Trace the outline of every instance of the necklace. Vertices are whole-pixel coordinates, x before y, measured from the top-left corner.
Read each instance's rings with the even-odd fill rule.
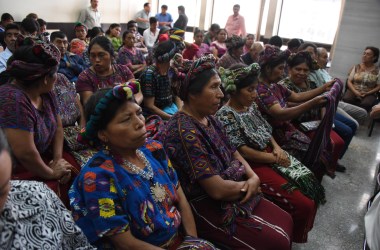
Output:
[[[156,202],[163,202],[166,196],[166,192],[165,189],[162,184],[161,184],[157,182],[153,183],[153,176],[154,174],[153,169],[150,163],[145,156],[140,150],[137,150],[136,152],[139,159],[143,161],[144,165],[145,166],[146,166],[147,171],[145,171],[134,164],[125,159],[124,159],[122,164],[125,166],[134,173],[139,175],[150,182],[150,191],[153,198]]]

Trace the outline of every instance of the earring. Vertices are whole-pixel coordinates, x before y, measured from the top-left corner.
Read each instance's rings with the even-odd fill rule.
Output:
[[[108,141],[105,137],[103,147],[103,153],[107,155],[109,155],[110,151],[110,149],[107,143]]]

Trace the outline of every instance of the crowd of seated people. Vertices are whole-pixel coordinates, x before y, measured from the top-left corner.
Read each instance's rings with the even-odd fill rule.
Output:
[[[0,192],[0,223],[13,219],[5,216],[6,211],[15,211],[15,207],[30,209],[30,204],[26,204],[13,194],[21,190],[50,216],[56,211],[57,215],[46,237],[41,239],[52,247],[60,245],[69,248],[94,249],[120,248],[137,249],[291,249],[292,242],[305,243],[313,226],[318,207],[326,202],[322,178],[326,175],[334,179],[336,172],[347,170],[337,162],[343,157],[359,125],[363,123],[376,102],[380,85],[378,61],[379,48],[366,46],[361,62],[348,71],[345,93],[342,81],[331,76],[326,68],[328,58],[326,50],[297,38],[289,41],[289,49],[281,51],[282,39],[276,35],[265,46],[250,33],[244,37],[230,34],[217,24],[212,24],[208,31],[195,30],[193,43],[184,43],[184,30],[163,26],[158,30],[159,23],[154,16],[147,20],[152,27],[139,34],[136,20],[129,21],[123,33],[120,24],[112,24],[106,32],[96,26],[89,30],[83,23],[74,23],[75,36],[72,40],[62,31],[52,32],[50,40],[45,37],[46,22],[34,14],[27,17],[18,25],[7,15],[2,19],[0,32],[4,40],[4,51],[0,52],[0,157]],[[17,242],[4,238],[2,233],[19,225],[14,223],[9,227],[0,229],[0,245],[17,246]],[[318,120],[317,125],[310,131],[303,130],[303,123]],[[371,115],[377,117],[380,109],[376,105]],[[37,219],[36,229],[43,223],[35,213]],[[10,169],[10,153],[15,167]],[[20,235],[21,240],[30,236]],[[27,220],[21,223],[34,224]]]

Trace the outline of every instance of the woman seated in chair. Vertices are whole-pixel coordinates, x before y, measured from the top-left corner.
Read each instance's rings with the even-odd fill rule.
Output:
[[[3,132],[0,129],[0,233],[0,244],[3,249],[18,249],[22,248],[39,249],[43,249],[47,248],[54,249],[96,249],[90,245],[80,228],[76,226],[70,213],[65,207],[53,191],[41,182],[31,181],[11,180],[12,162],[10,152]]]
[[[343,98],[344,101],[361,107],[369,111],[376,104],[377,100],[377,95],[380,89],[380,78],[379,74],[380,70],[376,64],[379,58],[379,49],[375,47],[369,46],[365,48],[362,57],[362,63],[355,65],[351,70],[347,82],[347,90]]]
[[[172,162],[178,173],[181,184],[194,212],[198,231],[200,236],[211,241],[220,243],[231,249],[291,249],[293,223],[290,215],[272,203],[261,197],[260,180],[251,167],[230,143],[223,127],[213,116],[216,112],[224,95],[220,88],[221,82],[215,67],[215,57],[211,54],[195,61],[187,74],[187,78],[180,85],[179,94],[184,103],[183,108],[170,119],[162,133],[161,138]]]
[[[15,159],[15,168],[12,178],[17,179],[39,180],[44,182],[57,193],[67,206],[68,198],[67,193],[72,170],[78,172],[79,167],[72,156],[63,151],[63,131],[61,119],[58,113],[58,106],[52,90],[57,78],[57,73],[60,53],[55,45],[33,40],[29,37],[24,39],[20,36],[17,42],[18,47],[8,62],[7,73],[12,77],[12,81],[0,87],[0,125],[7,137]]]
[[[90,242],[100,248],[113,247],[117,249],[214,249],[211,243],[197,238],[197,232],[191,210],[177,178],[176,173],[168,160],[162,145],[158,141],[147,140],[146,136],[147,132],[145,126],[141,108],[136,102],[133,95],[139,92],[139,82],[130,82],[113,88],[100,90],[91,97],[85,107],[87,121],[86,130],[82,136],[94,145],[104,147],[88,162],[74,182],[70,191],[71,205],[74,217],[77,223],[82,229]]]
[[[307,241],[308,232],[312,229],[316,212],[317,205],[325,202],[324,188],[319,183],[312,172],[296,159],[280,147],[272,136],[272,128],[269,124],[262,116],[255,103],[257,96],[256,90],[257,84],[257,80],[260,69],[259,65],[255,63],[248,66],[241,64],[234,65],[229,69],[218,68],[221,76],[222,83],[226,92],[230,95],[229,101],[216,113],[216,117],[221,121],[225,128],[231,143],[247,161],[260,179],[262,191],[266,197],[292,215],[294,224],[293,241],[300,243]]]

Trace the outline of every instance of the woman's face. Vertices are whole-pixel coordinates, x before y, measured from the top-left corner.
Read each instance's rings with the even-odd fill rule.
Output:
[[[203,41],[204,37],[204,35],[200,32],[198,33],[194,36],[194,40],[195,44],[196,44],[200,45]]]
[[[241,89],[235,94],[231,95],[231,97],[243,106],[248,107],[252,105],[255,101],[257,97],[257,93],[256,89],[257,85],[257,81],[256,81],[251,84]]]
[[[224,96],[224,95],[221,89],[221,81],[218,75],[214,74],[210,79],[207,84],[203,88],[202,93],[195,95],[190,95],[189,100],[191,106],[199,113],[205,116],[209,115],[213,115],[218,111],[221,100]]]
[[[100,140],[106,143],[111,149],[121,153],[127,150],[131,150],[136,149],[144,145],[145,141],[147,137],[147,132],[145,126],[145,119],[143,115],[141,107],[137,104],[131,101],[127,101],[120,107],[115,116],[108,124],[105,130],[99,131],[98,135]]]
[[[254,41],[254,36],[250,36],[252,35],[248,36],[247,35],[245,46],[246,44],[246,47],[250,48],[252,45]]]
[[[110,31],[111,36],[114,37],[119,37],[121,32],[121,27],[117,26],[117,27],[112,28]]]
[[[0,212],[2,211],[6,202],[7,198],[10,188],[11,171],[12,167],[11,160],[9,153],[7,151],[3,150],[0,154],[0,173],[1,171],[0,178]]]
[[[222,30],[218,33],[217,38],[218,42],[225,42],[226,38],[227,40],[227,35],[226,31]]]
[[[368,49],[364,51],[362,57],[362,62],[365,63],[373,63],[375,59],[373,51],[369,49]]]
[[[130,33],[128,34],[127,34],[124,40],[124,45],[125,43],[126,47],[131,48],[134,46],[135,40],[135,35],[136,34]]]
[[[93,67],[96,72],[103,72],[110,69],[112,58],[109,52],[105,50],[98,44],[94,44],[91,48],[90,55],[90,60]]]
[[[86,40],[87,32],[85,28],[83,27],[77,27],[75,30],[76,37],[81,40]]]
[[[310,46],[306,48],[305,51],[309,53],[312,59],[315,60],[317,59],[317,54],[316,56],[315,49],[312,47]]]
[[[306,63],[302,63],[300,64],[295,66],[291,68],[289,68],[289,74],[291,81],[297,85],[303,84],[307,79],[308,76],[310,72],[310,70]]]
[[[276,82],[280,81],[283,77],[284,75],[285,63],[281,63],[272,69],[269,69],[268,74],[267,74],[270,81],[272,82]]]

